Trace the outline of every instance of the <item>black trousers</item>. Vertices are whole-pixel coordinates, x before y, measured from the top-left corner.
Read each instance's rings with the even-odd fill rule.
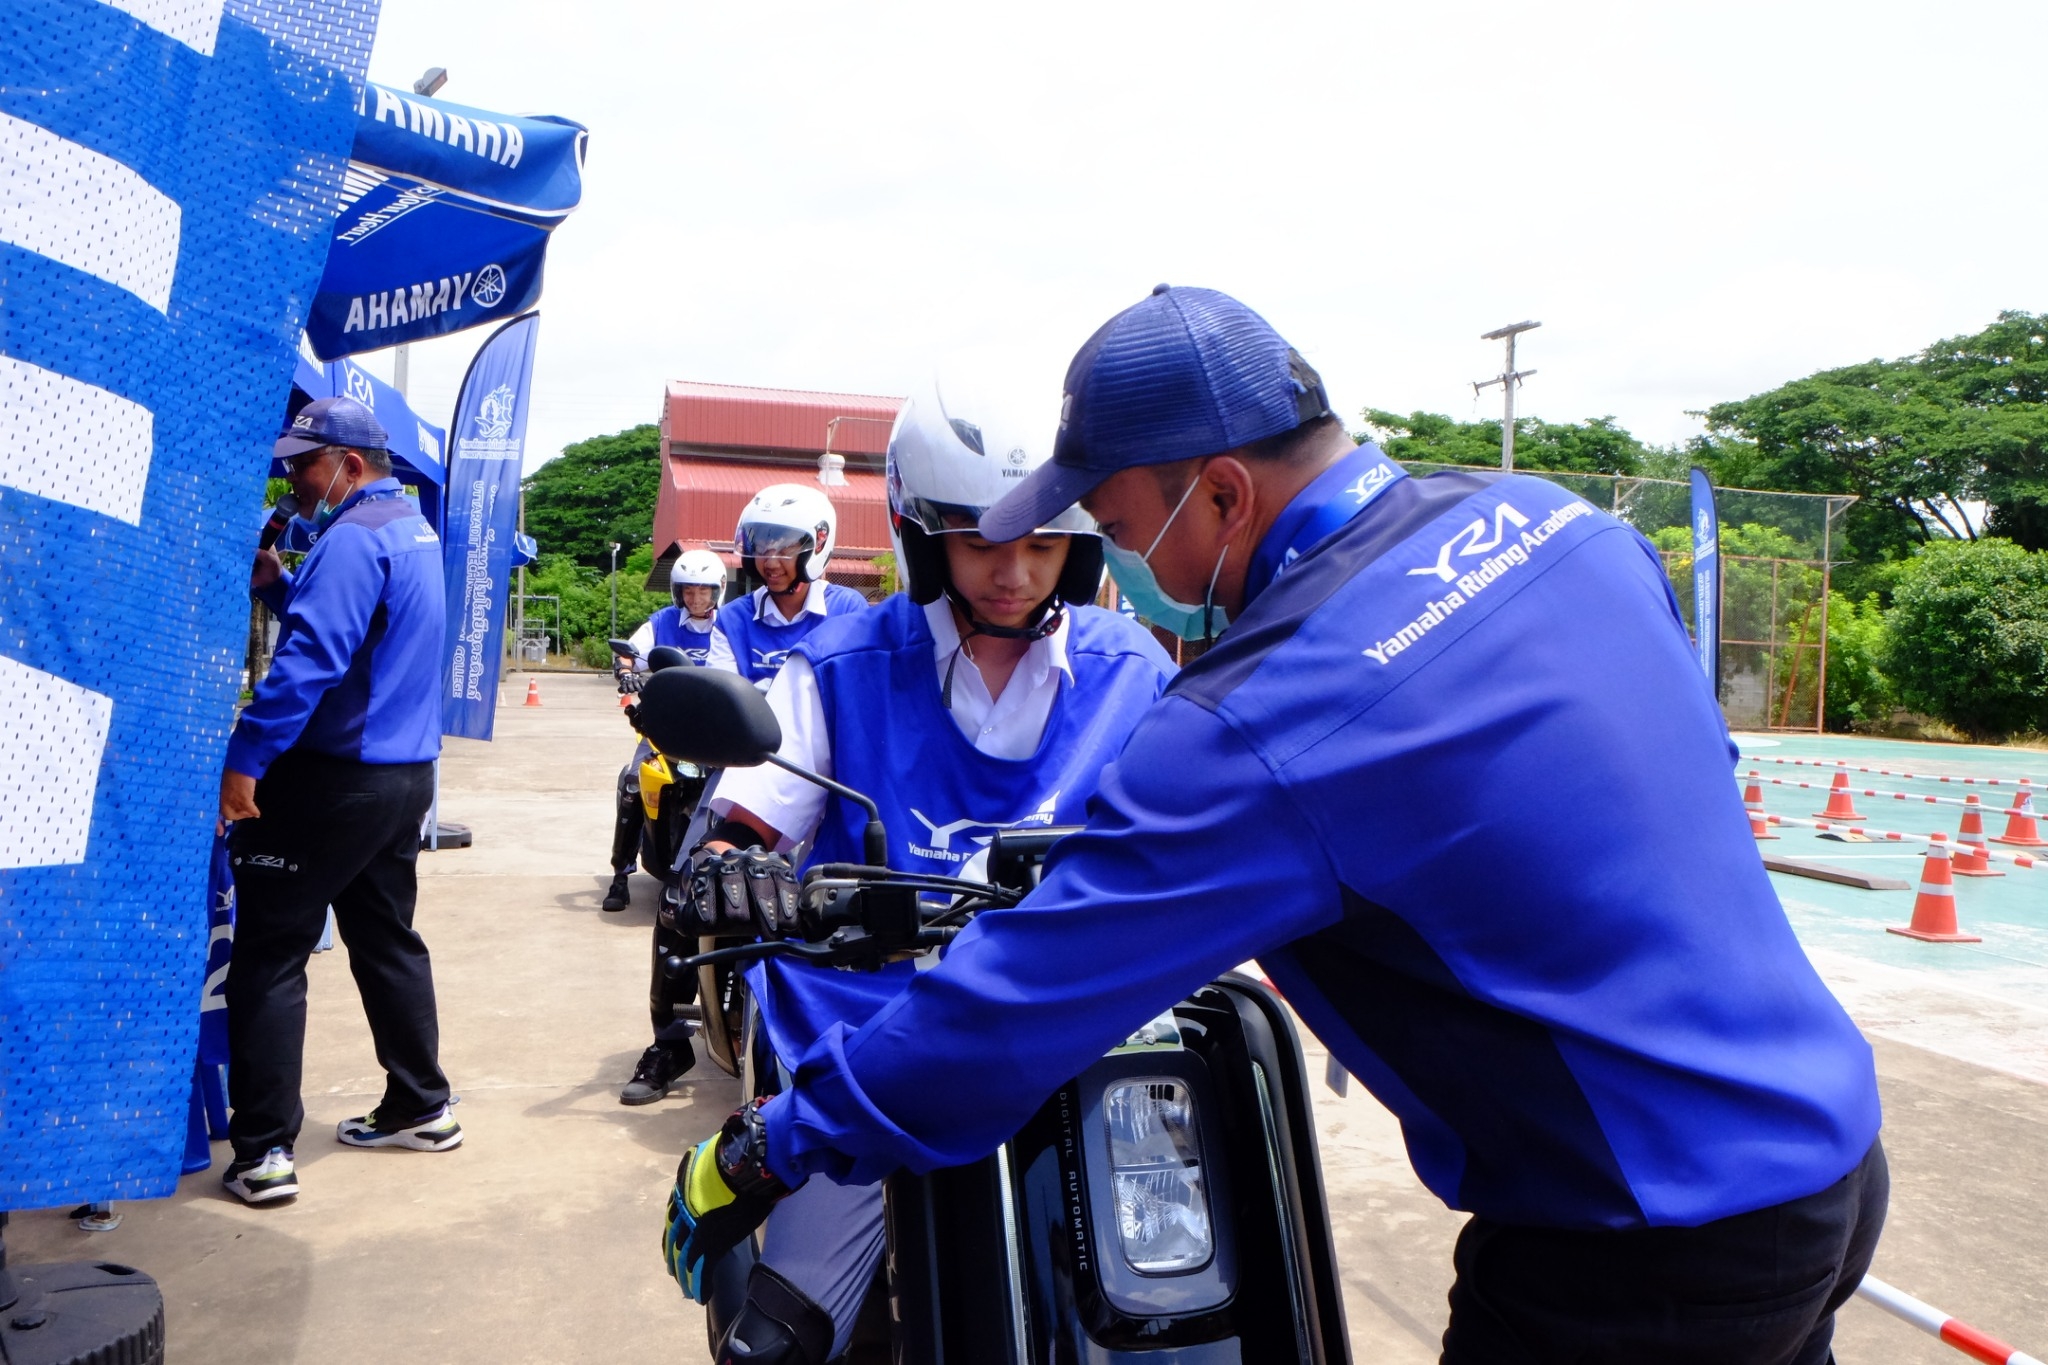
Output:
[[[638,860],[644,817],[638,779],[638,768],[646,747],[644,742],[632,761],[622,769],[617,780],[615,818],[610,863],[615,873],[632,871]]]
[[[450,1089],[438,1063],[438,1022],[428,949],[413,928],[420,822],[432,800],[432,764],[372,765],[294,750],[282,756],[255,788],[261,818],[236,822],[228,842],[238,900],[235,943],[224,991],[228,1008],[230,1136],[238,1160],[256,1158],[273,1146],[293,1146],[304,1120],[301,1090],[309,956],[321,936],[330,903],[387,1080],[379,1110],[406,1118],[425,1117],[447,1104]]]
[[[678,907],[670,901],[666,887],[654,924],[649,1006],[655,1041],[678,1050],[688,1049],[691,1030],[690,1021],[678,1011],[696,1001],[698,974],[693,970],[671,977],[664,965],[670,955],[686,958],[698,952],[700,946],[695,935],[685,933],[674,918]]]
[[[1695,1227],[1581,1232],[1512,1227],[1474,1216],[1458,1238],[1443,1365],[1638,1365],[1823,1365],[1830,1360],[1834,1312],[1851,1296],[1870,1264],[1884,1221],[1890,1181],[1881,1144],[1874,1144],[1857,1168],[1836,1184],[1811,1196]]]

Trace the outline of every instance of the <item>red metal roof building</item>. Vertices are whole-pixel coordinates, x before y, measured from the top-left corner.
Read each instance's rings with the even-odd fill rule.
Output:
[[[736,566],[732,538],[740,510],[763,486],[788,482],[818,484],[826,461],[843,471],[844,484],[823,487],[839,513],[838,542],[828,569],[828,578],[871,593],[879,587],[879,571],[871,561],[890,547],[882,469],[888,434],[902,398],[676,381],[666,387],[660,424],[664,469],[654,519],[652,542],[658,555],[649,588],[665,588],[668,568],[680,550],[707,545]]]

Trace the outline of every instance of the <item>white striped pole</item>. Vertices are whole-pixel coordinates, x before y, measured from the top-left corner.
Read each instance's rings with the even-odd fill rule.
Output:
[[[1919,834],[1879,830],[1837,821],[1830,821],[1768,814],[1764,817],[1767,824],[1806,827],[1822,832],[1832,831],[1856,835],[1875,841],[1912,842],[1926,841],[1954,846],[1953,840],[1946,833]],[[2048,858],[2039,858],[2029,855],[2008,853],[2001,850],[1986,850],[1987,856],[1994,860],[2007,862],[2024,869],[2048,869]]]
[[[1950,784],[1998,786],[2015,786],[2032,790],[2038,786],[2028,777],[2005,778],[1970,777],[1935,774],[1917,774],[1900,770],[1859,766],[1852,767],[1844,761],[1815,760],[1745,755],[1740,761],[1752,763],[1767,763],[1782,766],[1809,767],[1818,769],[1852,771],[1913,780]]]
[[[2045,1365],[2038,1358],[2017,1349],[1870,1275],[1866,1275],[1856,1291],[1857,1296],[1986,1365]]]

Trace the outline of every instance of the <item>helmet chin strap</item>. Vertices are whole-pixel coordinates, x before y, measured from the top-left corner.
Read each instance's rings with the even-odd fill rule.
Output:
[[[942,705],[950,711],[952,702],[952,683],[959,659],[965,651],[968,640],[976,636],[1031,641],[1047,638],[1058,630],[1063,618],[1063,608],[1057,593],[1047,598],[1038,608],[1036,624],[1021,626],[1002,626],[984,622],[975,615],[970,604],[949,581],[944,590],[947,599],[968,623],[968,629],[961,634],[959,644],[949,662],[942,686]]]

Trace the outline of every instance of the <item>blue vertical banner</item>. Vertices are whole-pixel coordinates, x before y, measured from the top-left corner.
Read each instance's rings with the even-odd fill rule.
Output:
[[[498,680],[502,663],[508,580],[513,561],[530,382],[539,315],[529,313],[505,324],[490,336],[473,360],[460,390],[450,435],[444,545],[448,621],[443,721],[443,734],[489,741],[493,734]]]
[[[1721,596],[1720,539],[1713,487],[1706,471],[1696,466],[1691,469],[1691,510],[1694,611],[1697,652],[1703,672],[1717,698],[1720,694],[1718,661],[1721,633],[1719,612]]]
[[[378,8],[374,0],[198,0],[143,4],[0,0],[0,154],[8,186],[0,195],[0,615],[0,1130],[0,1207],[20,1209],[171,1194],[184,1156],[209,939],[206,885],[222,760],[242,679],[256,513],[304,327],[339,209]]]

